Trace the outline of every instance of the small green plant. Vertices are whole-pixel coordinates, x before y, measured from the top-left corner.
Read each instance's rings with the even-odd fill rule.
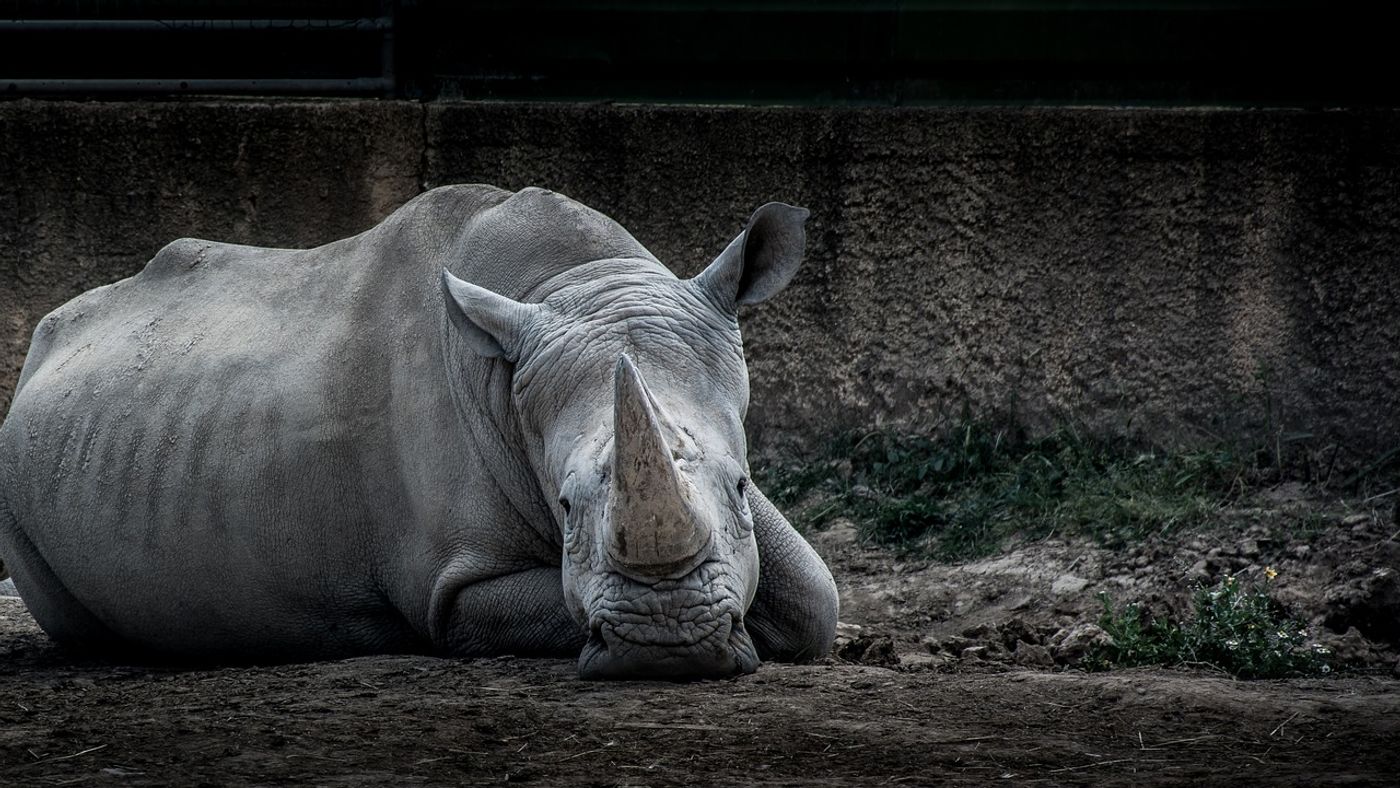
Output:
[[[1236,577],[1227,577],[1213,587],[1198,587],[1193,594],[1191,618],[1184,622],[1146,616],[1140,605],[1128,604],[1118,611],[1106,595],[1100,595],[1104,608],[1099,624],[1111,638],[1111,643],[1093,647],[1082,664],[1091,670],[1153,665],[1209,665],[1243,679],[1277,678],[1328,673],[1325,648],[1307,645],[1304,625],[1288,616],[1263,589],[1243,584]]]

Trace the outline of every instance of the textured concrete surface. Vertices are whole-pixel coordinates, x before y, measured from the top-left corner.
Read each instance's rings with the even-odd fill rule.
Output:
[[[81,292],[135,273],[167,242],[185,236],[272,246],[311,246],[360,232],[419,191],[422,142],[421,110],[414,106],[371,102],[267,103],[97,103],[0,101],[0,413],[6,412],[33,327],[46,313]]]
[[[166,241],[184,235],[262,244],[310,245],[361,230],[422,187],[462,181],[555,188],[614,216],[679,273],[692,274],[719,252],[758,203],[778,199],[810,207],[808,262],[788,292],[744,316],[753,387],[749,435],[760,446],[806,442],[837,429],[900,421],[928,426],[963,413],[1015,416],[1040,428],[1069,419],[1170,443],[1303,431],[1317,447],[1336,442],[1357,463],[1400,441],[1400,112],[1076,109],[820,109],[353,102],[88,104],[0,102],[0,377],[0,410],[7,403],[31,327],[45,312],[81,290],[132,273]]]

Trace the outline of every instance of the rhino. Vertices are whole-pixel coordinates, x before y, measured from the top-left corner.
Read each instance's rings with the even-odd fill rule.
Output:
[[[751,480],[743,424],[750,393],[736,310],[783,290],[801,263],[808,210],[780,203],[763,204],[719,255],[694,278],[679,279],[616,221],[548,189],[457,185],[426,191],[361,235],[302,251],[180,239],[160,250],[138,275],[82,294],[39,322],[0,436],[0,552],[36,622],[58,643],[99,653],[185,661],[289,662],[372,654],[576,656],[582,678],[713,678],[753,672],[762,660],[793,661],[824,656],[832,645],[838,612],[837,590],[826,564]]]

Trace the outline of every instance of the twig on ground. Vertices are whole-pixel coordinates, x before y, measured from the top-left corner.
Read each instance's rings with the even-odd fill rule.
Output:
[[[1400,492],[1400,488],[1396,488],[1367,498],[1361,501],[1360,504],[1364,504],[1390,496]]]
[[[108,744],[102,744],[73,754],[60,756],[55,756],[36,761],[32,765],[72,759],[94,752],[101,750],[109,746]]]
[[[1063,772],[1074,771],[1101,766],[1130,762],[1137,763],[1161,763],[1161,761],[1146,761],[1130,758],[1122,758],[1095,762],[1050,770],[1048,773],[1059,773]]]
[[[1281,723],[1274,729],[1270,732],[1270,738],[1279,735],[1283,728],[1290,722],[1299,716],[1300,711],[1295,711],[1293,714]]]
[[[658,760],[647,766],[633,765],[623,765],[619,768],[626,769],[653,771],[663,762]]]

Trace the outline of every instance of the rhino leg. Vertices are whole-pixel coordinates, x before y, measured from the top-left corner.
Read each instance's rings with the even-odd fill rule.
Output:
[[[445,613],[441,630],[433,638],[438,648],[451,656],[474,657],[506,655],[529,656],[577,656],[587,639],[585,631],[574,619],[565,606],[560,569],[537,568],[473,583],[460,590]]]
[[[777,509],[753,484],[748,491],[759,551],[760,573],[756,596],[744,620],[762,659],[793,662],[809,660],[825,656],[832,646],[836,629],[839,604],[837,590],[829,569],[813,549]]]

